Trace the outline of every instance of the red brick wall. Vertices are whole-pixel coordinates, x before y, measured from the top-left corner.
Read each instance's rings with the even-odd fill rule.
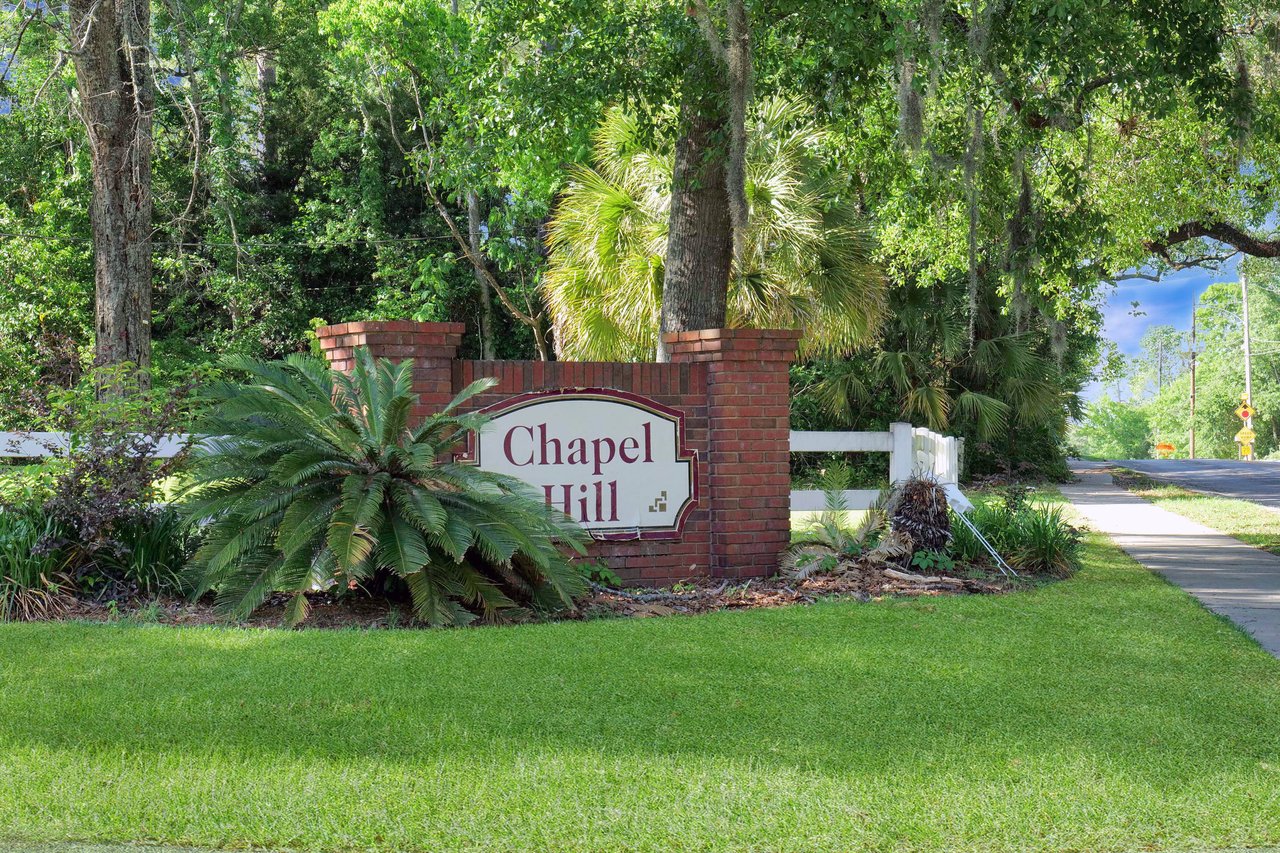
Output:
[[[705,492],[708,483],[707,402],[707,365],[689,363],[677,364],[514,361],[456,361],[453,366],[453,386],[458,392],[477,379],[490,376],[499,380],[497,387],[475,398],[470,408],[482,408],[521,393],[562,388],[612,388],[642,395],[685,413],[685,445],[697,454],[698,480]],[[596,541],[590,546],[590,555],[607,563],[625,581],[649,585],[667,585],[684,578],[712,575],[711,534],[711,515],[704,498],[687,519],[678,540],[616,541]]]
[[[375,322],[356,322],[322,327],[316,330],[317,339],[326,357],[335,369],[348,371],[352,368],[355,348],[367,347],[374,356],[396,360],[414,359],[414,388],[420,399],[413,415],[423,418],[445,406],[453,397],[451,367],[465,330],[463,323],[428,323],[413,321],[379,321]]]
[[[590,552],[630,583],[664,585],[697,576],[739,578],[771,575],[789,537],[789,407],[787,368],[794,355],[799,332],[766,330],[706,330],[668,335],[671,364],[455,360],[463,325],[397,321],[341,324],[316,330],[322,348],[336,369],[350,370],[354,349],[365,345],[374,356],[415,360],[415,390],[420,394],[419,416],[438,409],[473,380],[493,376],[500,384],[473,400],[467,408],[481,408],[522,393],[563,388],[611,388],[644,396],[685,413],[685,445],[697,454],[701,499],[686,521],[678,540],[595,541]]]
[[[788,546],[790,490],[789,459],[789,398],[788,367],[793,359],[801,332],[790,330],[721,329],[674,333],[665,338],[673,360],[707,364],[707,382],[709,451],[707,488],[712,528],[712,574],[732,578],[767,576],[777,570],[779,554]]]

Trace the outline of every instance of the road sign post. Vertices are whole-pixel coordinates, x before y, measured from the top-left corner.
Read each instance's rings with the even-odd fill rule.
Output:
[[[1243,423],[1241,430],[1235,435],[1234,439],[1240,446],[1240,455],[1241,459],[1249,460],[1253,459],[1253,445],[1256,438],[1256,433],[1252,428],[1252,421],[1256,411],[1252,405],[1250,395],[1247,391],[1242,397],[1242,404],[1234,411]]]

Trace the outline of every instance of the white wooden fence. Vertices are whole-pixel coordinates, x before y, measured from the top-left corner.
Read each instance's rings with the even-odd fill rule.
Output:
[[[909,423],[891,423],[888,432],[826,432],[792,431],[790,435],[790,452],[884,452],[889,454],[888,472],[890,484],[897,484],[916,474],[931,474],[951,492],[958,494],[964,439],[941,435],[924,428],[914,428]],[[791,511],[820,511],[827,508],[826,493],[822,490],[809,489],[791,491]],[[844,490],[843,495],[846,506],[852,510],[866,509],[874,505],[881,495],[877,489]]]
[[[0,432],[0,457],[15,458],[37,458],[64,455],[70,448],[70,434],[62,432]],[[170,458],[178,454],[189,442],[190,436],[183,434],[175,434],[161,438],[152,454],[156,458]]]
[[[949,495],[959,495],[958,489],[964,440],[939,434],[907,423],[891,423],[888,432],[829,432],[791,431],[790,436],[790,452],[881,452],[889,454],[888,468],[889,482],[894,485],[918,473],[930,473],[948,488]],[[69,448],[69,434],[53,432],[0,432],[0,457],[19,458],[37,458],[60,454]],[[820,511],[826,508],[826,494],[821,489],[791,490],[791,511]],[[843,491],[846,506],[852,510],[865,509],[874,505],[881,495],[875,488]],[[176,434],[161,439],[153,455],[157,458],[170,458],[182,450],[190,440],[188,435]]]

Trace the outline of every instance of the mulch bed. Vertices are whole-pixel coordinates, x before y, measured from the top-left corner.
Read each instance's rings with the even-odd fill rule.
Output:
[[[564,616],[569,619],[648,617],[804,604],[833,599],[871,601],[888,597],[993,594],[1009,591],[1014,585],[1001,578],[964,578],[920,575],[883,566],[844,563],[839,572],[813,575],[800,579],[783,576],[742,581],[699,578],[670,589],[614,588],[593,584],[589,594],[579,601],[578,612]],[[228,621],[207,602],[168,598],[127,604],[76,600],[62,617],[66,620],[183,626],[228,625]],[[325,593],[309,593],[310,613],[302,627],[312,629],[376,629],[414,626],[407,607],[380,599],[351,596],[335,598]],[[236,624],[247,627],[281,628],[288,595],[275,595],[248,619]]]
[[[1145,491],[1150,490],[1162,484],[1144,473],[1131,470],[1113,467],[1106,467],[1103,471],[1110,473],[1113,484],[1129,491]]]
[[[738,582],[699,578],[674,590],[613,589],[596,585],[581,605],[584,617],[614,616],[639,617],[705,613],[714,611],[808,604],[821,600],[838,599],[869,601],[890,597],[978,594],[999,594],[1011,589],[1012,585],[1000,579],[957,578],[942,576],[926,576],[879,566],[847,566],[839,573],[814,575],[801,579],[778,577]]]

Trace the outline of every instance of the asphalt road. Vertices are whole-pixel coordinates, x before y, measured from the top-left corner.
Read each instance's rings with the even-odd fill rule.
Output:
[[[1250,501],[1280,509],[1280,461],[1202,460],[1116,460],[1114,464],[1140,471],[1156,478],[1197,490]]]

